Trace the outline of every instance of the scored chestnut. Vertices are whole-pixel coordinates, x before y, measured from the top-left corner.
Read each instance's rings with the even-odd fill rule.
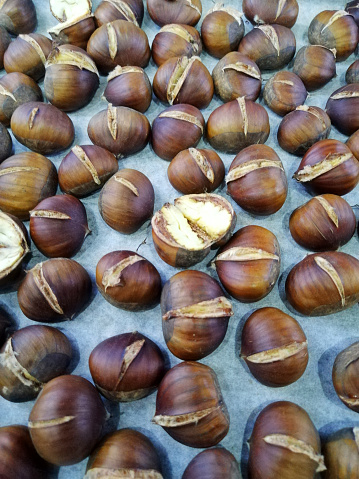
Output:
[[[342,133],[349,136],[359,129],[359,83],[353,83],[340,88],[333,93],[328,100],[326,106],[326,110],[334,126]]]
[[[346,72],[345,79],[348,84],[355,83],[359,83],[359,60],[356,60],[349,66]]]
[[[1,2],[0,7],[0,26],[4,27],[10,33],[14,35],[25,34],[31,33],[35,30],[37,22],[36,9],[32,0],[6,0]]]
[[[148,0],[147,5],[148,12],[152,20],[161,27],[172,23],[183,24],[193,26],[197,24],[202,14],[202,7],[201,0],[193,0],[189,1],[183,0]]]
[[[320,45],[310,45],[301,48],[296,55],[293,67],[293,73],[299,76],[308,91],[312,91],[322,87],[332,79],[336,74],[336,49],[329,49]]]
[[[266,83],[263,90],[263,98],[268,107],[278,115],[283,116],[292,111],[297,107],[305,102],[308,93],[300,77],[294,73],[286,71],[281,71],[272,76]]]
[[[99,4],[94,13],[94,17],[98,28],[104,24],[120,19],[131,22],[140,27],[142,23],[144,14],[144,8],[142,0],[102,0]]]
[[[186,468],[182,476],[182,479],[196,479],[200,477],[208,479],[216,479],[220,478],[233,479],[241,479],[241,476],[238,464],[234,456],[227,450],[223,448],[212,448],[203,451],[193,458]]]
[[[11,156],[13,146],[11,137],[6,127],[1,123],[0,124],[0,163],[6,159],[10,156]]]
[[[297,0],[267,0],[265,3],[260,0],[243,0],[242,8],[247,19],[251,21],[254,24],[277,24],[285,26],[289,28],[293,27],[297,19],[299,8]]]
[[[359,455],[358,451],[359,435],[359,429],[358,427],[342,429],[331,434],[325,441],[322,449],[327,470],[323,474],[323,479],[355,479],[358,477],[359,465]]]
[[[78,17],[72,18],[65,22],[62,22],[48,30],[48,31],[56,45],[70,44],[85,50],[89,39],[93,32],[95,31],[96,27],[93,15],[90,13],[86,13]]]
[[[356,412],[359,412],[359,402],[358,398],[359,392],[358,374],[359,370],[359,341],[346,348],[338,354],[334,362],[332,373],[332,379],[335,390],[340,400],[349,408]]]

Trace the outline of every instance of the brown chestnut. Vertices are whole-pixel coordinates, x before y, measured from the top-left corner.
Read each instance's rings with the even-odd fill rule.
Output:
[[[0,26],[0,69],[4,68],[4,56],[6,51],[11,43],[11,37],[7,31],[4,27]]]
[[[186,468],[182,476],[182,479],[196,479],[200,477],[203,479],[216,479],[220,478],[233,479],[241,479],[241,476],[238,464],[234,456],[227,450],[223,448],[212,448],[203,451],[193,458]]]
[[[318,45],[309,45],[301,48],[296,55],[293,67],[293,73],[299,76],[308,91],[312,91],[322,87],[332,79],[336,74],[336,49],[329,49],[324,46]]]
[[[251,145],[261,143],[265,143],[268,138],[270,131],[270,127],[268,114],[264,107],[250,100],[246,100],[244,96],[220,106],[213,111],[210,115],[207,122],[207,139],[213,148],[229,153],[237,153],[244,148]]]
[[[132,169],[122,169],[110,178],[101,191],[98,202],[100,213],[105,222],[112,228],[124,234],[131,234],[135,232],[147,221],[152,217],[154,205],[154,190],[151,182],[142,172]]]
[[[148,0],[147,5],[148,12],[151,18],[157,25],[162,26],[175,23],[180,24],[184,24],[193,26],[197,24],[202,14],[202,7],[201,0]]]
[[[51,323],[71,319],[84,308],[90,298],[92,285],[90,277],[87,272],[80,264],[73,260],[65,258],[54,258],[38,264],[29,271],[20,286],[18,293],[18,299],[21,310],[27,317],[35,321]]]
[[[352,15],[357,25],[359,26],[359,4],[358,0],[352,0],[347,3],[345,7],[345,11],[346,11],[351,15]]]
[[[210,367],[196,362],[182,362],[168,371],[159,385],[156,401],[156,412],[152,421],[156,424],[162,426],[171,437],[181,443],[191,447],[201,448],[215,446],[227,435],[229,427],[229,415],[221,393],[216,374]]]
[[[283,116],[292,111],[305,102],[308,93],[300,77],[294,73],[287,71],[279,71],[266,82],[263,91],[263,98],[268,107],[278,115]]]
[[[237,231],[219,252],[214,260],[214,264],[220,281],[228,293],[236,299],[242,302],[253,302],[258,301],[268,295],[274,287],[279,275],[281,262],[279,245],[276,236],[265,228],[259,226],[251,225],[244,227]]]
[[[103,341],[96,346],[91,353],[89,359],[89,366],[92,378],[97,388],[102,395],[110,400],[122,402],[127,402],[137,400],[145,397],[152,393],[158,386],[162,379],[165,373],[165,359],[160,349],[155,343],[145,336],[137,332],[132,332],[111,337]]]
[[[1,307],[0,308],[0,347],[3,345],[15,328],[15,323],[14,321],[5,310]]]
[[[355,83],[359,83],[359,60],[356,60],[349,66],[346,72],[345,79],[348,84]]]
[[[350,307],[359,302],[359,260],[347,253],[329,251],[329,252],[318,253],[309,255],[292,268],[287,278],[285,286],[287,298],[292,307],[298,312],[307,316],[321,316],[335,313]]]
[[[37,19],[35,6],[32,0],[2,0],[0,6],[0,26],[4,27],[8,32],[14,35],[31,33],[36,29]]]
[[[328,100],[326,106],[326,111],[331,119],[333,125],[342,133],[349,136],[359,129],[359,83],[353,83],[340,88],[333,93]]]
[[[299,10],[297,0],[271,0],[264,2],[261,0],[243,0],[243,11],[247,19],[249,20],[254,24],[277,24],[292,28],[296,22]]]
[[[50,10],[52,14],[57,20],[61,22],[65,22],[72,18],[77,18],[85,14],[90,13],[92,6],[92,0],[78,0],[70,2],[67,0],[49,0],[50,6]]]
[[[94,13],[96,24],[98,28],[104,24],[120,19],[129,21],[140,27],[142,23],[144,14],[144,8],[142,0],[102,0],[99,4]]]
[[[11,155],[12,151],[12,140],[10,135],[6,127],[1,123],[0,124],[0,163],[6,159]]]
[[[358,401],[359,391],[358,375],[359,367],[359,342],[357,342],[352,344],[339,353],[336,358],[333,366],[332,375],[333,384],[336,392],[341,401],[349,408],[356,412],[359,412],[359,399]]]
[[[226,179],[228,193],[240,207],[253,214],[260,215],[269,215],[278,211],[283,205],[286,199],[288,190],[287,179],[282,162],[273,149],[265,145],[252,145],[242,150],[234,159],[230,166]]]
[[[350,136],[346,143],[346,144],[358,160],[359,162],[359,128],[357,131]]]
[[[106,418],[106,411],[99,394],[91,383],[82,377],[69,375],[64,375],[53,379],[45,385],[40,395],[36,401],[31,411],[28,424],[32,441],[39,455],[50,463],[60,466],[74,464],[81,461],[89,455],[100,438]]]
[[[227,330],[229,317],[233,315],[232,305],[226,298],[222,289],[216,280],[201,271],[188,270],[176,274],[169,279],[164,286],[161,297],[162,326],[165,342],[170,351],[177,357],[184,360],[198,360],[207,356],[217,349],[224,339]]]
[[[96,28],[94,17],[91,13],[87,13],[79,17],[72,18],[66,22],[60,23],[47,31],[49,33],[56,44],[56,45],[69,44],[79,47],[85,50],[90,37]]]
[[[250,371],[257,380],[266,386],[275,387],[282,387],[291,384],[299,379],[305,371],[308,361],[308,355],[307,338],[300,325],[295,319],[276,308],[266,307],[257,310],[249,316],[243,328],[241,340],[241,358],[244,359]]]
[[[322,449],[327,470],[323,474],[323,479],[357,479],[359,472],[359,455],[358,451],[359,433],[358,427],[341,429],[330,435],[325,441]]]
[[[161,277],[154,265],[141,255],[131,251],[114,251],[103,256],[99,261],[96,268],[96,283],[99,290],[103,297],[113,305],[122,309],[133,311],[145,310],[153,307],[159,303],[161,291]]]

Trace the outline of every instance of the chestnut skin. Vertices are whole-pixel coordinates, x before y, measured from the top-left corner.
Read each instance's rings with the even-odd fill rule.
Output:
[[[0,348],[5,342],[9,336],[15,328],[15,322],[1,306],[0,309]]]
[[[355,83],[359,83],[359,60],[356,60],[349,66],[346,72],[345,79],[345,80],[348,84]]]
[[[342,429],[331,434],[324,442],[322,449],[327,470],[323,474],[323,479],[357,479],[359,472],[359,457],[357,444],[359,431],[357,427]]]
[[[349,136],[359,129],[359,83],[354,83],[352,84],[346,85],[336,90],[329,98],[326,105],[326,110],[334,126],[342,133]]]
[[[4,55],[6,51],[11,43],[11,37],[7,31],[4,27],[0,26],[0,69],[4,69]]]
[[[293,67],[293,73],[299,76],[308,91],[312,91],[322,87],[330,81],[336,74],[336,64],[334,51],[320,45],[309,45],[301,48],[296,55]]]
[[[6,127],[1,123],[0,124],[0,163],[10,156],[11,156],[13,146],[11,137]]]
[[[283,116],[293,110],[300,105],[304,104],[308,94],[303,82],[302,81],[299,76],[294,73],[286,71],[281,71],[272,76],[266,83],[263,90],[263,98],[268,107],[278,115]]]
[[[289,28],[293,27],[297,19],[299,8],[297,0],[286,0],[282,2],[279,0],[267,0],[265,3],[260,0],[243,0],[242,8],[247,19],[254,24],[273,24],[273,23],[285,26]]]
[[[358,396],[359,392],[358,374],[359,370],[359,342],[355,342],[338,354],[334,362],[332,373],[332,379],[335,390],[339,398],[347,407],[356,412],[359,412]]]
[[[35,30],[37,23],[37,19],[35,6],[32,0],[6,0],[0,4],[0,25],[7,29],[9,33],[15,35],[31,33]]]
[[[83,49],[86,50],[87,44],[90,37],[96,28],[94,16],[89,12],[77,17],[72,18],[64,22],[62,22],[49,30],[48,31],[56,45],[70,44]]]
[[[175,23],[178,24],[186,24],[192,26],[197,25],[202,13],[202,7],[201,0],[194,0],[189,3],[189,2],[182,0],[149,0],[147,3],[148,12],[151,18],[157,25],[162,26]]]
[[[186,468],[182,476],[182,479],[195,479],[200,477],[202,479],[216,479],[220,478],[233,479],[241,479],[241,476],[238,464],[234,456],[227,450],[223,448],[212,448],[203,451],[195,456],[190,462]]]
[[[359,28],[359,6],[358,8],[359,3],[358,0],[351,0],[346,4],[345,9],[350,15],[352,15],[355,21]]]
[[[346,144],[352,152],[359,162],[359,129],[351,135],[347,141]]]
[[[108,0],[104,1],[101,1],[94,12],[94,17],[96,22],[97,28],[101,27],[104,24],[120,19],[129,21],[140,27],[142,23],[144,14],[144,8],[142,0],[126,0],[122,2],[122,0]]]

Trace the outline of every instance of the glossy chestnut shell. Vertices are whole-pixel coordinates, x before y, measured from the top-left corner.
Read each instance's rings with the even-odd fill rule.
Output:
[[[326,110],[334,126],[342,133],[349,136],[359,129],[359,83],[353,83],[340,88],[333,93],[328,100],[326,106]]]
[[[182,476],[182,479],[195,479],[199,477],[207,479],[215,479],[222,477],[228,479],[241,479],[241,476],[238,464],[234,456],[227,450],[223,448],[212,448],[203,451],[193,458],[186,468]]]
[[[273,24],[273,23],[285,26],[289,28],[293,27],[297,19],[299,8],[297,0],[287,0],[283,1],[277,0],[267,0],[265,3],[260,0],[243,0],[242,8],[246,18],[254,24]]]
[[[202,7],[201,0],[194,0],[190,2],[182,0],[149,0],[147,3],[148,12],[151,18],[157,25],[162,26],[173,23],[180,24],[185,24],[193,26],[197,24],[202,14]]]
[[[327,469],[323,474],[323,479],[356,479],[359,473],[358,436],[359,431],[357,427],[341,429],[330,435],[325,441],[322,448],[324,457],[325,464]]]
[[[358,377],[359,367],[359,342],[355,342],[340,352],[335,359],[332,372],[332,379],[335,390],[339,398],[347,407],[356,412],[359,412],[359,405],[358,401],[359,389]]]
[[[320,45],[310,45],[301,48],[296,55],[293,67],[293,73],[297,74],[301,79],[308,91],[312,91],[322,87],[330,81],[336,74],[336,55],[335,50],[331,50]]]
[[[286,71],[281,71],[272,76],[266,83],[263,90],[263,98],[268,107],[278,115],[283,116],[294,110],[300,105],[304,104],[307,97],[307,91],[301,79],[294,73]]]

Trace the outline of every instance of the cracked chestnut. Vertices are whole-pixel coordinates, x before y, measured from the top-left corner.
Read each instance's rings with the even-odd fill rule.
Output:
[[[32,0],[3,0],[0,5],[0,26],[4,27],[8,32],[14,35],[25,34],[31,33],[35,30],[37,23],[37,19],[35,6]]]
[[[265,3],[260,0],[243,0],[243,4],[242,6],[244,14],[249,21],[254,24],[276,24],[285,26],[289,28],[292,28],[296,22],[299,10],[297,0],[267,0]]]
[[[85,14],[68,20],[68,21],[60,23],[48,31],[56,45],[70,44],[83,49],[86,50],[87,44],[90,37],[96,28],[95,21],[93,15],[89,13]]]
[[[134,23],[136,26],[141,27],[144,14],[144,8],[142,0],[102,0],[99,4],[94,13],[96,24],[98,28],[107,23],[117,20],[125,20]]]
[[[6,51],[11,43],[11,37],[7,31],[4,27],[0,26],[0,69],[4,68],[4,56]]]
[[[323,474],[323,479],[357,479],[359,472],[359,455],[358,451],[359,435],[359,429],[358,427],[342,429],[331,434],[325,441],[322,449],[327,470]]]
[[[53,16],[60,22],[66,22],[72,18],[77,18],[83,15],[91,12],[92,4],[92,0],[78,0],[70,2],[67,0],[49,0],[50,6],[50,10]]]
[[[180,24],[184,24],[193,26],[197,24],[202,14],[202,7],[201,0],[148,0],[147,5],[148,12],[151,18],[157,25],[162,26],[175,23]]]
[[[195,479],[199,477],[210,479],[217,479],[221,477],[228,479],[241,479],[241,476],[238,464],[234,456],[227,450],[222,447],[220,448],[213,448],[205,450],[195,456],[187,466],[182,476],[182,479]]]
[[[279,71],[266,82],[263,91],[263,98],[268,107],[278,115],[283,116],[294,110],[300,105],[304,104],[308,93],[300,77],[294,73],[287,71]]]
[[[354,83],[352,84],[346,85],[340,88],[333,93],[328,100],[326,106],[326,111],[331,119],[333,125],[342,133],[349,136],[359,129],[359,83]]]
[[[336,74],[336,49],[331,50],[321,45],[309,45],[301,48],[296,55],[293,67],[293,73],[299,76],[308,91],[312,91],[322,87],[330,81]]]
[[[359,412],[359,400],[358,402],[359,390],[358,376],[359,370],[359,342],[355,342],[338,354],[334,362],[332,373],[332,379],[335,390],[339,398],[347,407],[356,412]]]
[[[11,155],[13,146],[11,137],[6,127],[1,123],[0,124],[0,163],[6,159]]]
[[[348,84],[355,83],[359,83],[359,60],[356,60],[349,66],[346,72],[345,79]]]

